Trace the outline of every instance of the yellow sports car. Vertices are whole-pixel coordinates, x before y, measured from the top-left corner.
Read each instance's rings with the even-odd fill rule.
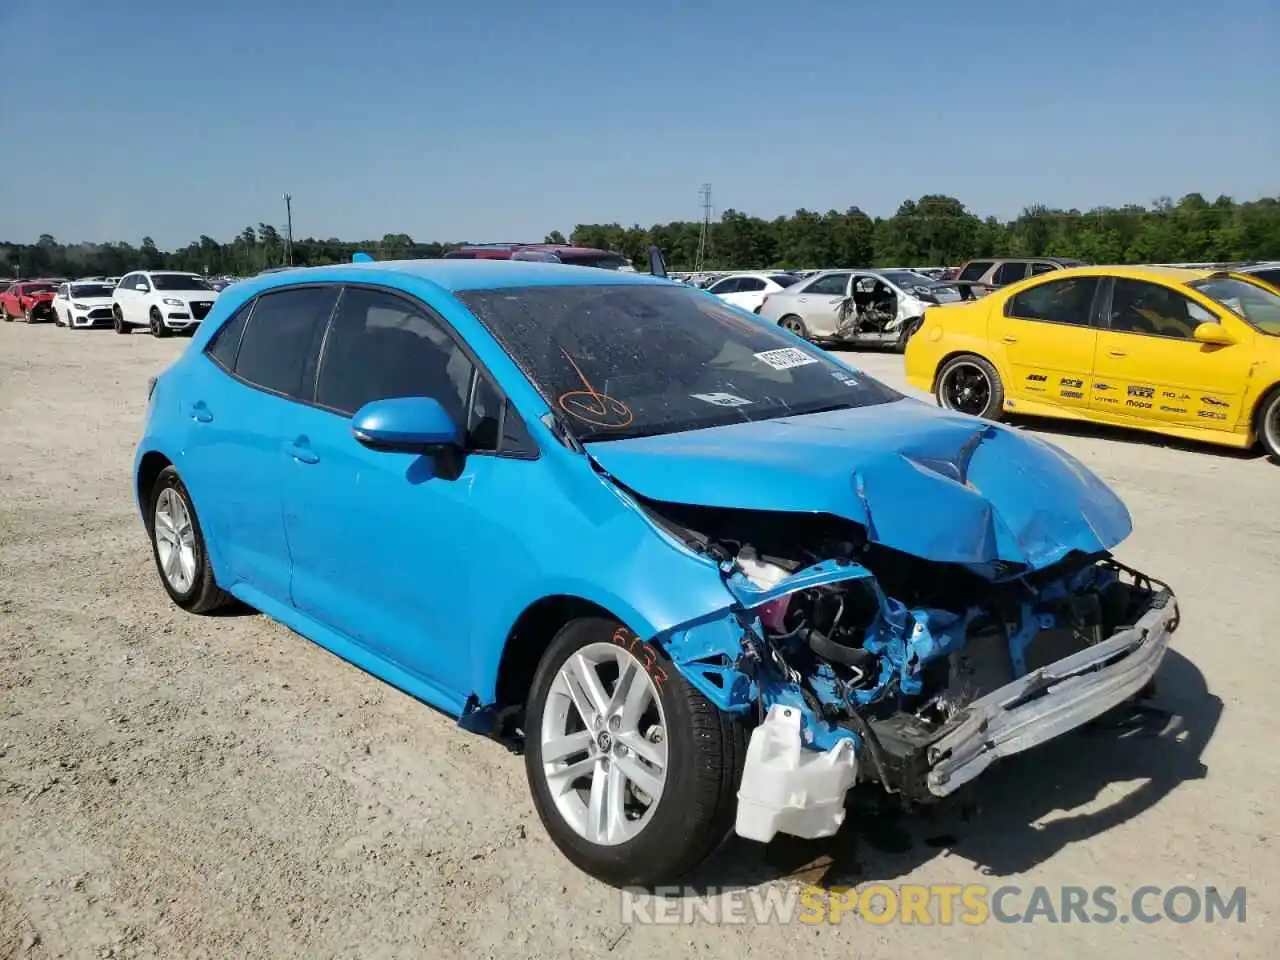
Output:
[[[1096,421],[1246,449],[1260,440],[1269,453],[1280,458],[1280,291],[1264,282],[1240,273],[1137,266],[1133,267],[1081,267],[1047,273],[1000,289],[977,301],[929,307],[905,351],[906,374],[911,385],[933,393],[942,407],[997,420],[1006,412]]]

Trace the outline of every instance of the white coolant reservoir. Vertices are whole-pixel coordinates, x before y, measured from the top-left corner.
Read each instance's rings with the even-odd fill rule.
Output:
[[[793,707],[773,705],[765,720],[751,735],[740,789],[735,829],[738,835],[761,842],[769,842],[779,832],[807,839],[831,836],[837,832],[845,817],[844,796],[856,780],[857,764],[852,741],[844,738],[826,752],[804,749],[801,743],[801,712]]]

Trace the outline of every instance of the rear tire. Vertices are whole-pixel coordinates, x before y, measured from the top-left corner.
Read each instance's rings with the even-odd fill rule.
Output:
[[[199,614],[209,612],[230,602],[231,597],[216,585],[201,527],[189,494],[176,469],[169,465],[159,474],[148,499],[147,525],[153,548],[153,555],[161,581],[173,602],[186,611]],[[189,568],[179,576],[174,573],[189,560]],[[178,556],[167,564],[173,550]]]
[[[802,318],[793,314],[784,316],[778,321],[778,325],[798,336],[808,340],[809,336],[806,326]]]
[[[745,725],[714,707],[701,693],[692,688],[665,655],[615,621],[594,617],[575,620],[560,630],[542,658],[532,682],[524,726],[526,770],[536,810],[553,842],[578,868],[609,885],[650,887],[680,878],[699,865],[730,834],[736,809],[736,793],[745,756]],[[623,678],[646,685],[644,714],[653,725],[637,724],[641,709],[630,710],[631,698],[614,713],[614,704],[588,719],[576,705],[579,699],[589,704],[592,699],[570,684],[585,668],[591,671],[607,703]],[[646,806],[630,774],[642,755],[626,746],[637,741],[633,726],[643,743],[663,748],[660,794]],[[603,840],[590,838],[584,831],[592,831],[591,785],[601,776],[600,804],[620,812],[621,821],[605,816],[611,829]],[[580,751],[559,750],[558,760],[543,762],[544,751],[553,744],[563,747],[571,737],[583,740]],[[553,763],[584,769],[572,782],[554,779],[558,769],[546,769]],[[615,777],[619,780],[617,805],[610,804]],[[578,826],[570,821],[574,809],[585,810]],[[566,733],[559,728],[568,722],[576,732]],[[651,773],[658,767],[642,766]]]
[[[936,380],[935,397],[939,406],[945,409],[991,420],[1000,420],[1003,414],[1004,390],[1000,376],[992,364],[983,358],[972,354],[966,354],[952,359],[943,366]]]

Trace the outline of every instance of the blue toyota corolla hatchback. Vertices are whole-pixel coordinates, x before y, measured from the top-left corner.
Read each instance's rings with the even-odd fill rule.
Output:
[[[654,277],[543,263],[448,260],[357,264],[274,273],[227,288],[182,356],[151,384],[146,427],[134,463],[135,491],[163,585],[178,606],[202,614],[235,597],[376,676],[524,754],[534,805],[554,841],[575,864],[612,884],[657,884],[690,870],[730,833],[765,842],[778,833],[820,838],[840,828],[848,790],[866,780],[920,804],[954,793],[998,758],[1033,747],[1149,690],[1179,615],[1170,589],[1110,556],[1132,527],[1125,506],[1082,464],[1039,438],[912,400],[787,333],[704,292]]]

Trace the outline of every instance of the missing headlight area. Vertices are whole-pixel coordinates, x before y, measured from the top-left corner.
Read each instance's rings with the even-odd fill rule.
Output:
[[[778,831],[812,838],[833,834],[843,820],[843,794],[856,782],[871,781],[913,803],[947,796],[995,760],[1058,736],[1132,697],[1149,684],[1178,618],[1169,588],[1103,555],[1072,554],[1051,567],[1033,571],[1003,564],[979,573],[959,565],[927,561],[869,541],[862,526],[833,516],[687,506],[641,500],[644,511],[671,535],[717,561],[734,604],[718,617],[682,626],[657,639],[686,678],[719,708],[756,719],[739,797],[738,833],[766,842]]]

